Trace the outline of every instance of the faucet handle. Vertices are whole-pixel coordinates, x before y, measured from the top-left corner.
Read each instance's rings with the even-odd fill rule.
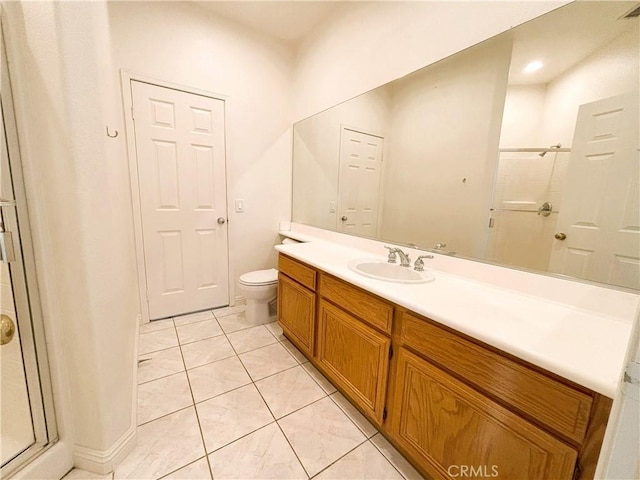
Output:
[[[396,263],[397,258],[396,254],[397,250],[397,248],[394,248],[386,246],[384,248],[388,249],[389,250],[388,259],[388,263]]]
[[[434,258],[433,255],[427,254],[428,255],[423,255],[418,257],[415,262],[414,265],[414,270],[419,272],[424,271],[424,265],[423,258],[432,259]]]

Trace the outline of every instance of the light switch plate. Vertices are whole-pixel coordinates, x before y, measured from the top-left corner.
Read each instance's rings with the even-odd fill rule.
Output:
[[[244,200],[242,199],[236,199],[235,202],[235,211],[236,213],[240,213],[244,212]]]

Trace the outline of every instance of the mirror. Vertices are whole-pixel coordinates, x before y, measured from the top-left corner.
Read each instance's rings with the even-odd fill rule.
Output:
[[[640,289],[640,215],[638,153],[639,18],[623,18],[636,4],[629,2],[575,2],[434,64],[294,124],[293,193],[293,222],[512,267],[561,275],[632,289]]]

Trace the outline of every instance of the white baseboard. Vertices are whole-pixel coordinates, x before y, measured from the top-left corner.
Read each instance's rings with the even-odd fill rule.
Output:
[[[73,451],[73,463],[74,467],[88,471],[101,474],[106,474],[114,471],[121,461],[132,451],[135,446],[137,438],[137,380],[139,336],[139,331],[140,327],[143,323],[143,317],[139,313],[136,318],[134,350],[133,355],[133,369],[132,400],[131,420],[129,429],[107,450],[102,451],[79,445],[75,445]]]
[[[135,446],[137,438],[137,428],[133,424],[125,433],[112,447],[107,450],[98,450],[78,445],[74,446],[73,459],[74,467],[88,471],[101,474],[106,474],[112,472],[116,467],[131,451]]]

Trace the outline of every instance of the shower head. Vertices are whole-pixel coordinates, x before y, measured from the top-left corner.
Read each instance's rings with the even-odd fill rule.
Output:
[[[559,143],[555,145],[551,145],[548,150],[546,150],[538,154],[540,157],[544,157],[551,149],[557,149],[561,148],[561,144]]]

